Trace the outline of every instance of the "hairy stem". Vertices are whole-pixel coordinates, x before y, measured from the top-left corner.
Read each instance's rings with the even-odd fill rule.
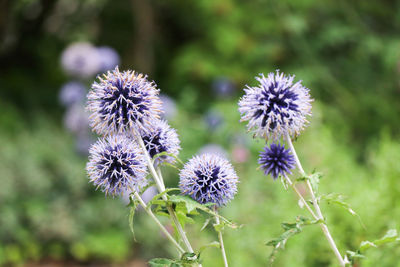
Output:
[[[228,267],[228,263],[223,241],[222,230],[220,231],[218,231],[218,236],[220,245],[221,253],[223,258],[224,264],[225,267]],[[219,216],[215,216],[215,220],[217,225],[221,223],[220,222]],[[214,206],[214,210],[216,214],[217,215],[218,215],[216,206],[215,208]]]
[[[339,260],[340,266],[345,266],[345,262],[342,257],[332,237],[326,224],[326,223],[322,222],[319,224],[325,236],[328,241],[330,246],[338,260]],[[323,216],[317,200],[309,180],[306,181],[311,196],[313,205],[316,211],[318,218],[324,221],[324,217]],[[300,162],[298,157],[291,140],[290,136],[286,133],[286,139],[300,172],[303,176],[307,176]]]
[[[140,146],[145,157],[147,162],[148,168],[156,184],[158,191],[161,193],[165,191],[165,188],[162,176],[159,176],[155,169],[152,161],[143,141],[142,137],[140,135],[137,131],[134,131],[133,133],[139,145]],[[188,252],[194,252],[194,251],[181,225],[179,222],[175,212],[171,206],[167,205],[167,209],[176,227],[178,234],[182,240]],[[163,200],[167,201],[167,199],[166,195],[162,195]]]
[[[172,242],[179,252],[181,254],[185,252],[184,250],[176,241],[170,234],[157,218],[151,210],[146,204],[137,192],[135,192],[134,195],[136,197],[140,204],[146,212],[155,222],[170,241]]]

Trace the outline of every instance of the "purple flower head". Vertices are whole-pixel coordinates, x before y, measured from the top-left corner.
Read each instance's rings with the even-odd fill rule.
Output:
[[[164,112],[161,116],[165,119],[173,119],[175,116],[177,112],[177,109],[175,101],[170,97],[164,94],[160,94],[160,98],[162,102],[162,109]]]
[[[120,58],[118,54],[113,48],[105,46],[97,47],[97,51],[100,63],[100,72],[103,72],[114,69],[120,62]]]
[[[68,46],[63,52],[61,58],[61,64],[63,68],[66,73],[72,76],[83,78],[87,78],[92,76],[99,72],[100,68],[100,62],[97,50],[94,46],[89,43],[81,42],[83,43],[74,43]]]
[[[86,134],[90,132],[89,127],[89,116],[85,109],[83,105],[76,104],[69,107],[64,115],[64,125],[66,129],[73,133],[78,135],[81,134]]]
[[[202,155],[193,157],[184,167],[180,173],[180,181],[179,185],[183,194],[188,195],[201,204],[210,203],[216,204],[217,207],[223,206],[232,200],[237,191],[238,178],[231,164],[226,159],[214,154],[204,154]]]
[[[215,154],[225,158],[229,157],[228,156],[228,152],[221,146],[217,144],[215,144],[209,143],[211,144],[207,144],[200,148],[200,149],[198,152],[199,155],[206,154]]]
[[[223,124],[224,120],[222,116],[219,112],[211,111],[205,115],[204,119],[209,130],[214,131],[216,130]]]
[[[163,152],[177,156],[181,148],[179,139],[176,130],[170,127],[166,121],[160,120],[152,120],[147,126],[146,124],[146,129],[142,130],[141,133],[142,138],[149,154],[152,158],[156,155]],[[169,162],[171,163],[175,161],[174,157],[168,156],[160,156],[155,160],[155,164],[158,164],[162,162]]]
[[[88,109],[90,113],[90,124],[94,131],[100,134],[120,133],[126,131],[132,131],[132,129],[142,129],[143,125],[152,120],[159,119],[159,116],[162,103],[158,96],[159,91],[154,83],[147,80],[148,77],[131,70],[120,72],[117,66],[113,71],[110,71],[98,78],[99,81],[93,83],[92,88],[88,95]]]
[[[146,164],[142,152],[135,142],[123,135],[111,135],[100,139],[90,148],[89,155],[89,161],[86,168],[91,182],[99,188],[100,187],[105,194],[114,196],[119,195],[123,192],[128,191],[140,191],[141,188],[147,184],[146,176],[147,172]]]
[[[270,174],[274,180],[280,176],[278,175],[286,176],[291,173],[290,169],[294,169],[295,165],[295,160],[293,155],[291,154],[289,149],[285,149],[285,145],[271,143],[270,147],[266,146],[262,152],[260,152],[260,157],[258,161],[264,171],[265,175]]]
[[[255,87],[248,87],[244,89],[245,95],[239,100],[239,112],[242,114],[241,121],[248,121],[248,130],[254,130],[255,136],[257,136],[275,140],[287,134],[291,136],[297,136],[307,123],[306,116],[311,115],[311,104],[312,100],[309,94],[309,89],[303,86],[300,81],[293,84],[294,76],[287,76],[277,70],[276,74],[270,72],[266,78],[263,74],[255,78],[261,83]]]
[[[59,99],[62,105],[66,106],[70,106],[78,103],[82,103],[84,100],[86,96],[86,88],[82,83],[74,81],[65,84],[61,87],[59,95]]]
[[[234,94],[235,90],[235,86],[231,80],[225,77],[221,77],[217,79],[212,83],[212,87],[214,91],[218,96],[222,98],[226,98],[231,96]]]

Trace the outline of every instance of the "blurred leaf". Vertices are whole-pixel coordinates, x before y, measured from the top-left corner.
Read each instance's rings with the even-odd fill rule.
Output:
[[[321,200],[325,200],[329,204],[331,203],[336,204],[348,211],[351,215],[356,216],[356,217],[361,225],[362,225],[364,229],[366,228],[361,219],[359,215],[351,208],[349,204],[344,201],[344,196],[340,194],[336,193],[329,193],[331,194],[321,195],[320,198]]]
[[[274,260],[275,255],[279,248],[280,249],[284,249],[285,247],[286,242],[292,237],[302,232],[303,226],[305,226],[320,223],[320,221],[311,220],[307,218],[299,215],[294,223],[282,223],[281,226],[285,231],[278,237],[267,242],[266,245],[274,247],[270,255],[270,262],[271,264]]]
[[[320,180],[323,176],[322,173],[318,172],[305,176],[301,177],[300,177],[296,179],[296,182],[303,182],[308,180],[310,183],[315,195],[318,195],[318,189]]]
[[[130,208],[129,221],[129,226],[133,236],[134,240],[136,241],[135,235],[134,233],[134,229],[133,222],[135,211],[139,204],[139,201],[132,195],[130,195],[130,204],[128,204],[132,207]]]

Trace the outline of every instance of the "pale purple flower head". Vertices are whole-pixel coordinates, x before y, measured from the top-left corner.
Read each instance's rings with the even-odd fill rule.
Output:
[[[188,195],[201,204],[212,203],[219,207],[227,204],[231,200],[233,199],[237,191],[238,178],[231,164],[226,159],[214,154],[204,154],[199,156],[195,156],[186,163],[180,174],[180,181],[179,185],[183,194]]]
[[[221,145],[217,144],[209,143],[211,144],[207,144],[200,148],[200,149],[198,152],[199,155],[204,154],[215,154],[226,158],[228,157],[228,153]]]
[[[97,47],[97,51],[100,63],[100,72],[103,72],[114,69],[120,62],[120,58],[117,52],[112,48],[107,46]]]
[[[75,134],[86,134],[90,132],[89,127],[89,116],[83,105],[76,104],[69,107],[64,115],[64,125],[66,129]]]
[[[239,100],[239,112],[242,114],[241,121],[248,121],[248,131],[253,130],[256,136],[275,140],[287,134],[291,136],[297,136],[304,127],[307,122],[306,116],[311,115],[311,104],[312,100],[309,94],[309,89],[303,86],[300,81],[293,84],[294,76],[287,76],[278,71],[275,73],[269,73],[267,77],[262,74],[255,79],[261,83],[253,88],[248,86],[244,89],[245,95]]]
[[[204,117],[204,120],[209,130],[214,131],[218,129],[224,122],[223,116],[218,112],[214,111],[210,111],[206,113]]]
[[[117,196],[126,191],[134,192],[139,190],[147,184],[146,176],[147,174],[147,168],[144,156],[137,144],[130,139],[123,135],[110,135],[100,139],[90,148],[89,155],[89,161],[86,168],[91,182],[103,191],[107,195]]]
[[[295,165],[295,160],[293,155],[291,154],[289,149],[285,149],[284,145],[272,143],[270,147],[266,146],[262,152],[260,152],[260,157],[258,161],[264,171],[265,175],[270,174],[274,180],[278,178],[280,174],[281,175],[286,177],[289,174],[291,174],[291,169],[294,169]]]
[[[212,84],[213,91],[220,97],[223,98],[231,97],[235,92],[235,86],[233,82],[229,79],[225,77],[220,77],[216,79]]]
[[[94,131],[100,134],[120,133],[125,131],[132,132],[132,129],[141,129],[146,124],[152,120],[159,119],[159,116],[162,103],[158,96],[159,91],[156,87],[155,83],[147,80],[148,77],[131,70],[120,72],[117,66],[113,71],[109,71],[102,76],[98,76],[98,82],[94,82],[91,90],[88,95],[88,104],[87,108],[90,113],[90,124]]]
[[[65,72],[70,75],[75,77],[86,78],[91,77],[100,71],[100,62],[96,47],[95,47],[89,43],[81,42],[70,44],[63,52],[61,58],[61,64]]]
[[[67,106],[67,107],[78,103],[83,103],[83,102],[86,97],[86,87],[81,83],[76,81],[72,81],[67,83],[66,83],[61,87],[59,95],[59,99],[62,105]]]
[[[170,127],[166,121],[162,120],[153,120],[148,124],[144,130],[141,130],[141,136],[143,140],[149,154],[152,158],[158,154],[164,152],[177,156],[181,148],[179,139],[176,130]],[[174,157],[168,156],[159,156],[155,161],[156,165],[162,162],[168,162],[172,163],[175,161]]]
[[[160,98],[162,102],[162,109],[164,112],[161,116],[165,119],[173,119],[176,115],[177,111],[177,107],[175,101],[170,97],[164,94],[160,94]]]

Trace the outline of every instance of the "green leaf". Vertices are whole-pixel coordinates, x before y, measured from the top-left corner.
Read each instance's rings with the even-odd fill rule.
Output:
[[[352,215],[356,217],[361,225],[362,225],[364,229],[366,228],[361,219],[359,215],[353,210],[349,204],[344,201],[345,197],[343,195],[335,193],[329,193],[331,194],[322,195],[321,194],[320,199],[327,201],[328,204],[332,203],[338,205],[346,210]]]
[[[151,267],[170,267],[174,266],[175,267],[181,266],[183,265],[177,264],[176,263],[176,262],[177,261],[164,258],[157,258],[153,259],[148,262]]]
[[[218,241],[214,241],[212,242],[207,244],[200,247],[198,255],[199,253],[199,255],[207,248],[213,247],[217,248],[220,248],[220,243]]]
[[[211,220],[211,218],[207,218],[202,227],[200,230],[201,231],[203,231],[207,226],[210,222]]]
[[[167,156],[174,158],[176,161],[182,165],[184,165],[184,163],[179,158],[179,157],[174,154],[165,152],[160,152],[162,153],[159,153],[155,155],[154,154],[153,160],[153,164],[155,160],[160,157]],[[172,165],[175,167],[177,166]]]
[[[130,203],[131,207],[128,219],[129,223],[129,226],[131,231],[133,235],[134,240],[136,241],[134,231],[133,222],[135,211],[137,207],[139,204],[138,200],[133,197],[135,196],[130,195]]]
[[[307,218],[299,215],[294,223],[287,223],[285,222],[281,224],[281,226],[285,231],[278,237],[267,242],[266,245],[274,247],[269,258],[271,263],[274,261],[275,255],[279,249],[284,249],[287,241],[288,241],[288,239],[302,232],[302,230],[303,226],[315,224],[320,223],[320,220],[316,221],[317,220],[311,220]]]
[[[393,243],[399,242],[400,240],[398,232],[394,229],[391,229],[387,231],[387,232],[383,237],[374,241],[362,241],[360,244],[359,248],[356,252],[352,251],[347,251],[348,257],[350,261],[354,262],[354,259],[359,258],[365,258],[365,256],[361,254],[363,254],[367,250],[372,247],[377,247],[384,244]]]
[[[303,182],[308,180],[310,183],[315,195],[319,194],[318,193],[318,189],[320,180],[323,176],[322,173],[318,172],[316,172],[309,175],[303,176],[296,179],[296,182]]]

